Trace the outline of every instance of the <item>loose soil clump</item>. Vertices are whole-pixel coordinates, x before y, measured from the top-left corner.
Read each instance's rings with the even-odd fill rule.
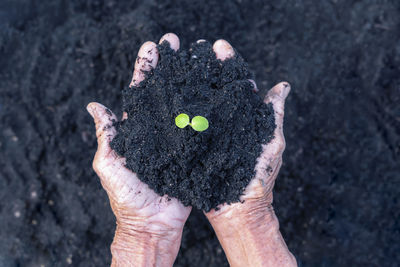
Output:
[[[145,80],[138,85],[123,91],[123,108],[128,114],[128,119],[117,123],[118,133],[111,143],[111,147],[120,155],[126,157],[126,167],[138,174],[139,179],[146,183],[158,194],[177,198],[186,205],[190,205],[206,211],[216,208],[219,204],[237,202],[250,180],[254,177],[256,161],[262,151],[262,144],[266,144],[272,139],[275,126],[273,105],[264,103],[261,97],[253,91],[253,84],[248,80],[251,76],[246,63],[237,53],[234,57],[223,62],[217,59],[209,42],[194,43],[188,51],[180,50],[176,52],[170,48],[167,41],[158,46],[160,59],[155,69],[147,73]],[[210,127],[206,130],[199,133],[189,126],[182,129],[175,126],[175,117],[182,113],[188,114],[190,118],[202,116],[208,119]]]

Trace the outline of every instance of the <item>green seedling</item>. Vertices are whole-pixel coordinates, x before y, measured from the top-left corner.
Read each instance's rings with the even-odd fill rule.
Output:
[[[192,120],[190,125],[191,125],[193,129],[200,132],[206,130],[209,126],[208,120],[204,117],[200,116],[195,116]]]
[[[175,122],[178,128],[184,128],[188,125],[190,125],[195,131],[199,131],[200,132],[205,130],[208,129],[209,125],[209,124],[208,120],[204,117],[200,116],[196,116],[192,119],[191,124],[189,121],[190,119],[188,115],[183,113],[181,114],[180,114],[175,118]]]
[[[189,124],[190,119],[188,115],[183,113],[181,114],[180,114],[175,118],[175,122],[177,126],[177,127],[181,128],[185,128]]]

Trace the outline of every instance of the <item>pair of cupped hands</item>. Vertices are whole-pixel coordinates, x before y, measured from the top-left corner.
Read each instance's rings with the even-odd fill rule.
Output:
[[[110,148],[110,142],[117,133],[113,123],[119,119],[109,109],[98,103],[90,103],[86,108],[95,121],[98,147],[93,163],[93,167],[108,195],[112,209],[116,218],[117,225],[113,242],[111,246],[112,258],[112,266],[172,266],[179,250],[183,227],[192,209],[190,206],[186,207],[177,199],[158,195],[144,183],[138,179],[137,175],[125,167],[125,159]],[[268,144],[263,146],[263,152],[259,157],[255,166],[256,174],[245,190],[240,202],[220,205],[217,209],[205,213],[216,233],[231,266],[296,266],[296,261],[287,248],[279,230],[279,224],[272,207],[273,196],[272,191],[277,175],[282,163],[282,156],[285,146],[283,131],[284,101],[290,90],[289,83],[283,82],[271,88],[264,99],[264,103],[272,103],[275,113],[276,127],[273,140]],[[156,43],[150,41],[143,44],[139,50],[130,87],[138,85],[145,77],[145,72],[156,67],[159,56]],[[235,52],[231,45],[226,40],[218,40],[212,45],[217,58],[223,61],[234,56]],[[179,37],[172,33],[167,33],[160,39],[160,43],[168,41],[171,48],[177,51],[180,45]],[[258,90],[253,80],[254,90]],[[121,120],[126,118],[125,112]]]

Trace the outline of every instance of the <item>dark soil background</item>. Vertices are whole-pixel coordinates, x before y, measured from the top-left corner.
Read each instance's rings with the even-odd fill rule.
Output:
[[[93,122],[85,109],[87,103],[96,100],[121,113],[121,91],[129,84],[136,54],[141,44],[147,40],[157,41],[165,32],[175,32],[180,36],[183,47],[187,48],[190,42],[203,38],[213,41],[221,37],[229,40],[254,70],[261,93],[281,80],[289,81],[293,87],[286,108],[285,131],[287,147],[282,168],[275,189],[275,207],[284,237],[290,249],[304,266],[397,266],[400,261],[400,104],[400,2],[395,0],[345,0],[197,1],[104,1],[64,0],[42,1],[24,0],[1,0],[0,5],[0,266],[107,266],[110,262],[109,246],[112,240],[115,224],[107,197],[90,165],[96,148]],[[210,227],[200,211],[193,210],[185,228],[181,250],[175,266],[227,266],[226,259]]]

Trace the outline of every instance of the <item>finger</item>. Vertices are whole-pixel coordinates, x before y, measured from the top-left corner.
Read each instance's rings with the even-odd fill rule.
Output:
[[[167,33],[160,39],[159,44],[162,44],[165,40],[166,42],[167,40],[170,45],[171,49],[175,50],[176,52],[179,49],[180,45],[180,41],[177,35],[173,33]]]
[[[144,80],[145,76],[145,72],[149,71],[154,68],[157,64],[159,55],[157,48],[157,45],[153,42],[148,41],[142,45],[138,53],[137,59],[136,59],[134,71],[131,83],[130,82],[130,87],[139,85],[140,82]]]
[[[259,90],[254,80],[250,79],[248,79],[253,85],[253,90],[254,92],[258,92]]]
[[[291,88],[288,82],[281,82],[273,87],[273,88],[269,90],[264,100],[265,103],[272,103],[275,113],[275,122],[277,126],[279,126],[283,124],[284,109],[285,100],[289,93]]]
[[[213,49],[216,55],[217,59],[219,59],[222,61],[223,61],[229,58],[232,58],[235,54],[233,47],[225,40],[221,39],[215,42],[213,46]]]
[[[270,89],[265,97],[264,102],[266,103],[270,103],[273,105],[275,120],[276,128],[274,134],[275,137],[268,146],[269,146],[268,150],[273,154],[283,152],[285,144],[283,133],[284,108],[286,98],[291,90],[289,83],[285,82],[281,82]]]
[[[94,120],[96,128],[96,133],[98,144],[98,148],[97,152],[99,156],[104,156],[109,155],[112,150],[109,144],[116,134],[116,130],[113,124],[117,119],[115,115],[106,107],[98,103],[93,102],[88,104],[87,109],[90,114]]]
[[[124,111],[122,115],[121,121],[122,120],[123,121],[127,119],[128,117],[128,116],[127,112]]]

